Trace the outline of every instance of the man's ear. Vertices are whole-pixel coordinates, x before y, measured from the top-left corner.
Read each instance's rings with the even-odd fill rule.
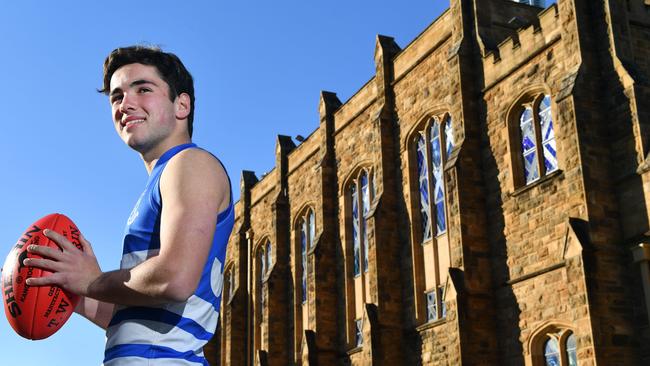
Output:
[[[187,119],[190,113],[191,108],[191,104],[190,97],[187,93],[182,93],[177,96],[175,102],[174,101],[175,107],[175,111],[176,119],[181,120]]]

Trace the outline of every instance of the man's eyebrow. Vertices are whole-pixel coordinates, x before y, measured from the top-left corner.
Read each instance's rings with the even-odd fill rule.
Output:
[[[110,92],[109,96],[114,96],[114,95],[122,93],[122,89],[120,88],[116,88],[111,91]]]
[[[150,80],[143,79],[139,79],[134,81],[129,84],[129,87],[132,87],[141,85],[150,84],[155,86],[159,86],[156,83]],[[122,93],[122,89],[118,87],[119,88],[116,88],[110,92],[109,96],[112,96],[117,94]]]
[[[130,87],[146,84],[151,84],[155,86],[157,86],[158,85],[154,82],[149,80],[144,79],[140,79],[134,81],[129,84]]]

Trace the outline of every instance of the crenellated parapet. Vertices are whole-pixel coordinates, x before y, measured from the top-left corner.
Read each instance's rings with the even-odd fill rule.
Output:
[[[483,67],[485,76],[485,83],[487,87],[500,80],[527,63],[561,39],[562,31],[557,4],[553,4],[540,12],[532,22],[524,23],[516,23],[519,25],[515,32],[510,36],[501,41],[494,49],[487,52],[484,57]]]

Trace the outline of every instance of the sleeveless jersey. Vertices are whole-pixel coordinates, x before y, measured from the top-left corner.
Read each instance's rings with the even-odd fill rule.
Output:
[[[218,215],[213,243],[196,291],[187,301],[153,306],[117,306],[108,327],[104,362],[104,366],[159,365],[209,365],[203,355],[203,346],[212,338],[218,323],[222,289],[223,264],[225,260],[226,245],[234,223],[234,211],[232,197],[232,188],[229,206]],[[191,143],[174,147],[162,155],[151,172],[145,188],[128,218],[123,241],[124,246],[120,268],[129,269],[151,257],[158,255],[160,247],[160,222],[163,203],[160,192],[160,177],[168,161],[176,154],[184,149],[197,147]]]

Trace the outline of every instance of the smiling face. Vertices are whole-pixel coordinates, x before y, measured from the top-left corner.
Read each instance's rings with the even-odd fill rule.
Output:
[[[115,129],[123,141],[129,146],[140,153],[147,160],[156,159],[169,148],[182,143],[189,142],[186,119],[189,112],[187,94],[181,94],[172,101],[169,95],[169,88],[166,82],[161,79],[155,67],[141,64],[135,63],[119,67],[111,77],[109,97]]]

